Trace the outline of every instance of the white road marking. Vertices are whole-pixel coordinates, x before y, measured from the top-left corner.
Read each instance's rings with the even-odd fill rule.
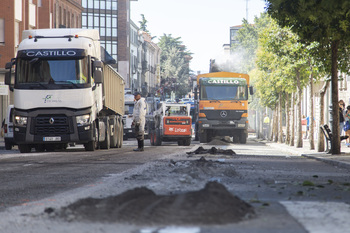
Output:
[[[350,231],[350,205],[345,203],[337,202],[322,202],[300,201],[282,201],[281,204],[285,206],[288,212],[311,233],[342,233]]]

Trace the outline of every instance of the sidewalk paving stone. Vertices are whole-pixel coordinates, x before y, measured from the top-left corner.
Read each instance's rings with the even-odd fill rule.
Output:
[[[304,138],[303,143],[303,148],[298,148],[287,145],[283,143],[277,143],[269,141],[260,141],[258,142],[264,143],[269,146],[291,154],[305,157],[318,160],[327,163],[331,164],[331,165],[343,168],[350,169],[350,147],[347,147],[343,141],[341,144],[341,154],[337,155],[327,154],[329,153],[323,152],[317,152],[317,150],[310,150],[309,140]],[[317,142],[315,139],[315,147],[317,147]]]

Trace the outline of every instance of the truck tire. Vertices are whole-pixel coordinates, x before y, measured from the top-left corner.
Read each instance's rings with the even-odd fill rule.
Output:
[[[243,132],[240,134],[239,141],[241,144],[246,144],[247,140],[247,134],[244,132]]]
[[[110,147],[112,148],[116,148],[118,143],[118,134],[119,132],[117,126],[117,120],[116,116],[114,116],[110,118],[111,135],[110,136]]]
[[[155,142],[155,146],[161,146],[162,142],[160,133],[160,129],[157,128],[155,131],[154,137],[155,136],[154,140]]]
[[[184,140],[178,140],[178,146],[183,146],[184,144]]]
[[[95,151],[95,150],[98,146],[98,134],[99,136],[98,130],[96,126],[96,122],[94,122],[93,125],[93,132],[94,136],[93,140],[89,142],[84,144],[84,147],[86,151]]]
[[[12,145],[9,141],[8,143],[5,139],[5,149],[7,150],[11,150],[12,149]]]
[[[108,116],[104,118],[105,130],[105,139],[102,143],[101,141],[101,149],[108,149],[106,150],[110,149],[110,129],[109,118]]]
[[[36,144],[34,147],[36,152],[44,152],[45,151],[45,147],[44,144]]]
[[[188,138],[184,140],[183,143],[184,146],[190,146],[191,144],[191,138]]]
[[[123,140],[123,128],[122,117],[118,117],[120,118],[117,118],[117,130],[118,134],[117,138],[118,136],[117,142],[118,140],[117,147],[118,148],[122,148]]]
[[[207,143],[208,142],[207,140],[208,138],[207,137],[207,133],[205,130],[203,133],[199,133],[199,139],[200,143]]]
[[[31,151],[31,146],[27,144],[19,144],[18,146],[20,153],[30,153]]]
[[[195,137],[194,141],[199,141],[199,135],[198,128],[198,124],[196,121],[195,126],[195,130],[194,134],[195,132]]]
[[[149,132],[150,136],[150,143],[153,147],[155,144],[155,131],[154,130],[150,130],[150,134]]]

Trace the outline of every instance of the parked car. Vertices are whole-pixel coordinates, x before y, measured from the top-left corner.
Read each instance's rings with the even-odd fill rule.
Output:
[[[7,150],[11,150],[14,145],[16,145],[15,140],[14,142],[13,125],[13,117],[14,107],[13,105],[9,105],[7,109],[7,111],[4,124],[4,133],[5,149]]]
[[[180,99],[179,103],[184,103],[193,102],[193,99],[191,98],[183,98],[181,99]]]

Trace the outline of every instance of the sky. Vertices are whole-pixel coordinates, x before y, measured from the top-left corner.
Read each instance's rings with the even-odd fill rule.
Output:
[[[246,18],[246,6],[248,1],[248,22],[253,24],[255,16],[259,16],[264,11],[265,5],[265,0],[137,0],[131,1],[131,18],[139,27],[139,21],[141,21],[141,14],[144,14],[147,21],[147,28],[150,32],[152,36],[160,37],[164,34],[170,34],[174,37],[181,37],[182,42],[193,55],[189,68],[195,72],[207,73],[209,70],[210,59],[218,59],[222,53],[224,44],[229,44],[229,31],[231,26],[241,25],[244,18]],[[153,42],[158,42],[156,37]]]

